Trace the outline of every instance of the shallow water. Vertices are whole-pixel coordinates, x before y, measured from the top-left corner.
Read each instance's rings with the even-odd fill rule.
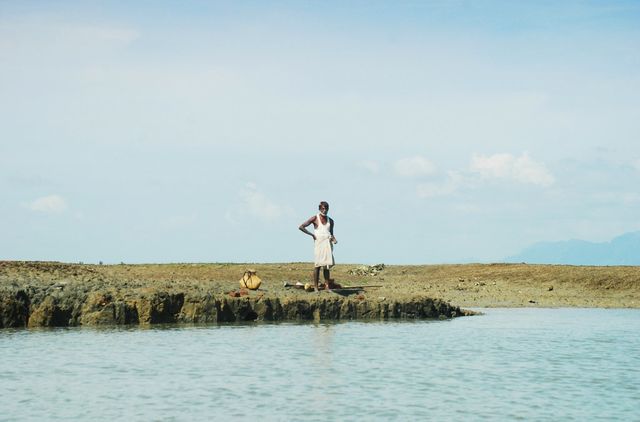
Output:
[[[449,418],[456,420],[639,420],[640,398],[640,310],[568,309],[487,309],[484,315],[444,321],[394,322],[349,322],[330,324],[264,324],[138,328],[78,328],[43,330],[0,330],[0,420],[203,420],[207,419],[286,420],[431,420]]]

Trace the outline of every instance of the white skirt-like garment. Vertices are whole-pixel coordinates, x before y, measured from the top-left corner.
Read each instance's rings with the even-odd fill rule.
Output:
[[[331,268],[335,264],[333,254],[333,245],[330,240],[330,236],[316,236],[314,251],[314,267],[322,267]]]

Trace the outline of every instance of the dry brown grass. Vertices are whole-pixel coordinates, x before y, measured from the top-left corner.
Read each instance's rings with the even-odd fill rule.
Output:
[[[358,265],[342,265],[335,266],[331,276],[344,285],[382,285],[378,287],[366,289],[366,296],[394,299],[422,296],[438,298],[462,307],[621,307],[640,308],[640,267],[606,267],[506,264],[429,265],[423,266],[388,266],[376,276],[353,275],[348,272]],[[239,288],[238,282],[245,269],[255,269],[263,280],[262,291],[277,296],[302,296],[312,294],[293,289],[284,289],[283,282],[311,282],[312,267],[311,263],[235,264],[216,263],[206,264],[82,265],[45,262],[0,261],[0,286],[54,285],[58,283],[85,286],[89,289],[99,288],[122,292],[152,288],[189,291],[204,290],[214,294],[223,293]]]

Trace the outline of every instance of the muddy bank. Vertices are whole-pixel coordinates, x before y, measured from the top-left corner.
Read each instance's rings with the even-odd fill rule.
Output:
[[[192,280],[166,283],[137,277],[131,279],[114,277],[102,271],[109,268],[57,263],[0,263],[0,328],[13,327],[61,327],[65,326],[176,323],[219,323],[243,321],[274,321],[376,319],[405,319],[450,318],[468,313],[446,302],[421,295],[400,299],[371,295],[364,289],[340,293],[332,292],[308,293],[281,287],[273,291],[265,288],[257,291],[239,290],[236,281],[214,281],[203,283]]]
[[[343,285],[371,286],[344,296],[327,292],[317,294],[284,287],[284,283],[311,282],[311,263],[247,264],[181,264],[97,265],[39,262],[0,261],[0,327],[117,324],[190,323],[258,320],[275,321],[416,318],[447,318],[466,314],[463,308],[482,307],[595,307],[640,308],[640,267],[600,267],[514,264],[484,264],[405,266],[369,266],[342,264],[332,269],[332,276]],[[245,269],[256,269],[263,282],[260,289],[235,298]]]
[[[71,291],[48,294],[37,292],[31,297],[28,290],[3,289],[0,293],[0,328],[13,327],[55,327],[89,325],[108,325],[174,323],[197,323],[251,321],[277,321],[375,319],[404,319],[449,318],[465,315],[465,311],[437,299],[419,298],[407,301],[387,301],[383,299],[346,298],[333,296],[314,295],[306,299],[297,299],[270,297],[249,293],[249,296],[235,298],[206,295],[197,296],[180,292],[152,291],[143,296],[129,297],[116,297],[111,293],[96,291],[85,293]]]

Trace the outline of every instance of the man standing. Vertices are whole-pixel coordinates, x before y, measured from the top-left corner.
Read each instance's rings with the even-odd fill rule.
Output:
[[[325,289],[329,291],[332,286],[332,282],[330,278],[330,268],[335,264],[333,254],[333,246],[337,241],[333,234],[334,224],[334,220],[328,217],[329,204],[323,200],[319,205],[319,213],[311,217],[299,226],[299,230],[313,237],[315,243],[314,254],[314,288],[317,293],[319,289],[319,276],[320,270],[322,267],[325,284]],[[314,227],[314,233],[309,232],[307,228],[312,223]]]

